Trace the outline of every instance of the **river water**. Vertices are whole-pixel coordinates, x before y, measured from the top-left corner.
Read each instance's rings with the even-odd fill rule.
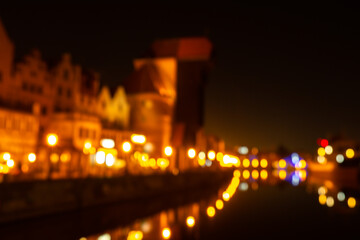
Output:
[[[270,172],[246,171],[236,171],[232,180],[221,188],[211,193],[207,194],[194,201],[175,207],[165,208],[152,215],[135,219],[127,224],[123,224],[97,233],[80,237],[81,240],[154,239],[331,239],[346,239],[360,239],[360,230],[359,191],[356,171],[333,173],[309,173],[305,171],[297,172]],[[355,176],[347,176],[351,173]]]
[[[197,191],[183,192],[169,196],[162,196],[152,199],[141,199],[131,202],[91,208],[76,212],[45,217],[18,222],[0,226],[0,239],[49,239],[54,240],[61,239],[88,240],[183,239],[328,239],[360,239],[360,196],[358,174],[357,169],[342,169],[330,173],[324,172],[308,172],[304,170],[294,172],[262,170],[243,170],[234,171],[228,182],[220,187],[208,186]]]

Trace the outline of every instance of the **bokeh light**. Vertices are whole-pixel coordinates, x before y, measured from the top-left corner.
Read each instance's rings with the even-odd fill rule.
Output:
[[[186,222],[187,226],[191,228],[192,227],[195,225],[195,218],[192,216],[188,216],[186,220]]]
[[[210,217],[214,217],[215,216],[215,212],[216,212],[214,207],[213,206],[209,206],[207,209],[207,215]]]
[[[354,157],[355,153],[353,149],[350,148],[346,150],[346,157],[350,159]]]
[[[220,199],[218,199],[215,204],[216,208],[219,210],[223,209],[224,205],[223,201]]]
[[[354,197],[349,197],[347,203],[349,207],[350,208],[354,208],[356,205],[356,201]]]

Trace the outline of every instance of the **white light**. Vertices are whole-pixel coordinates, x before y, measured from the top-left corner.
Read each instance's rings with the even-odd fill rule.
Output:
[[[339,164],[340,163],[344,162],[344,156],[341,154],[339,154],[336,156],[336,160]]]
[[[242,182],[241,184],[240,182],[239,189],[239,190],[243,191],[247,191],[248,189],[248,183],[244,182]]]
[[[326,158],[323,156],[319,156],[318,155],[317,160],[320,164],[322,164],[326,163]]]
[[[292,163],[296,165],[300,160],[299,155],[296,153],[292,153],[291,155]]]
[[[84,144],[84,148],[88,150],[92,147],[92,146],[91,142],[85,142]]]
[[[226,164],[236,164],[238,162],[236,158],[232,157],[230,157],[230,156],[226,154],[227,155],[224,155],[223,159],[223,163]]]
[[[6,162],[8,167],[12,168],[13,166],[14,168],[15,163],[13,159],[11,159]]]
[[[206,156],[205,152],[201,151],[201,153],[200,151],[198,155],[199,159],[203,159],[202,160],[206,158]]]
[[[205,164],[208,168],[209,167],[212,165],[212,161],[208,159],[206,159]]]
[[[196,153],[195,149],[191,148],[188,150],[188,157],[192,159],[193,158],[195,157]]]
[[[146,142],[146,137],[144,135],[132,134],[131,136],[131,140],[132,142],[142,144]]]
[[[106,165],[109,167],[113,166],[115,162],[115,160],[114,156],[110,153],[109,152],[106,156]]]
[[[114,140],[112,139],[102,139],[100,142],[102,147],[110,149],[110,148],[114,148],[115,144]]]
[[[99,240],[111,240],[111,238],[110,234],[106,233],[104,234],[99,236],[98,239]]]
[[[48,134],[47,137],[47,143],[51,146],[55,146],[57,142],[58,137],[57,136],[56,134]]]
[[[322,186],[318,188],[318,194],[321,195],[325,195],[327,192],[327,188],[323,186]]]
[[[122,145],[122,150],[127,153],[128,152],[131,150],[131,143],[126,141],[126,143],[125,141]]]
[[[32,163],[33,161],[34,163],[36,159],[36,155],[34,153],[30,153],[28,156],[28,161]]]
[[[325,147],[325,152],[327,155],[331,155],[333,153],[333,149],[332,146],[329,145]]]
[[[7,161],[10,160],[11,156],[9,152],[8,154],[7,152],[3,154],[3,160]]]
[[[340,201],[344,201],[345,199],[345,194],[342,192],[338,192],[337,197],[338,200]]]
[[[294,175],[292,177],[292,184],[293,186],[297,186],[299,184],[300,180],[298,176]]]
[[[328,207],[333,207],[334,205],[334,201],[333,197],[329,196],[328,198],[327,196],[326,203]]]
[[[248,148],[246,146],[242,146],[238,148],[238,152],[243,155],[247,154],[248,152]]]
[[[168,147],[165,147],[164,151],[165,155],[169,157],[170,156],[172,155],[173,151],[172,147],[170,146],[166,146]]]
[[[99,164],[103,164],[105,161],[105,152],[101,151],[99,151],[98,153],[97,151],[95,158],[97,163]]]

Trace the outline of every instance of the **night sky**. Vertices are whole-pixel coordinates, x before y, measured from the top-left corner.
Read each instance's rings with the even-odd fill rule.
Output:
[[[225,139],[227,145],[242,145],[257,146],[261,149],[270,149],[282,144],[293,150],[313,151],[316,146],[316,138],[339,133],[360,140],[359,57],[360,34],[358,9],[353,6],[338,5],[300,6],[248,6],[220,3],[212,5],[161,5],[157,3],[145,4],[139,2],[135,5],[116,5],[85,2],[81,4],[32,4],[0,5],[0,16],[16,48],[16,58],[19,59],[33,48],[38,48],[46,60],[59,59],[62,53],[71,52],[75,63],[100,72],[102,83],[114,86],[120,84],[132,72],[132,59],[143,56],[148,50],[150,45],[155,39],[188,36],[207,36],[214,44],[214,54],[215,66],[211,72],[206,91],[206,105],[205,128],[207,133],[217,135]]]

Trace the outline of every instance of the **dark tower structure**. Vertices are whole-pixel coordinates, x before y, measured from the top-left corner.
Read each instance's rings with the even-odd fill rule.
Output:
[[[193,146],[196,142],[196,135],[199,130],[203,128],[204,122],[204,88],[207,81],[207,77],[211,61],[212,44],[206,37],[193,37],[191,38],[184,38],[160,40],[154,42],[152,46],[153,57],[158,58],[164,58],[168,57],[175,58],[177,62],[176,79],[176,100],[174,108],[173,131],[172,141],[174,146]]]

